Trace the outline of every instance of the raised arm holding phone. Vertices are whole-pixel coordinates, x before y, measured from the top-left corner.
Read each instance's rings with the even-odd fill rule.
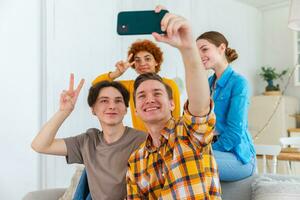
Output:
[[[127,174],[127,199],[221,199],[221,192],[216,162],[212,154],[211,144],[215,122],[215,116],[213,110],[213,103],[210,98],[209,88],[206,73],[198,53],[197,47],[193,37],[191,27],[183,17],[168,12],[161,21],[161,29],[167,33],[164,36],[157,33],[152,34],[156,41],[163,42],[172,46],[179,50],[183,60],[186,77],[186,87],[188,99],[184,107],[184,112],[179,120],[174,119],[171,114],[174,107],[174,103],[172,97],[172,90],[162,80],[160,76],[154,73],[148,73],[139,75],[135,81],[134,86],[134,96],[136,111],[137,115],[143,120],[147,128],[149,134],[147,140],[130,156]],[[162,7],[157,7],[156,12],[160,11]]]

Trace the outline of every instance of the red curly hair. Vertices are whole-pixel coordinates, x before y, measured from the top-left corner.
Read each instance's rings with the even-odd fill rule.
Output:
[[[163,61],[163,53],[159,47],[153,42],[149,40],[146,39],[142,40],[138,40],[133,43],[132,44],[129,48],[128,55],[133,54],[132,58],[128,61],[133,63],[135,55],[139,52],[144,51],[148,52],[153,55],[154,58],[157,63],[157,66],[155,66],[155,71],[156,73],[160,71],[161,65],[161,64]],[[135,68],[134,64],[131,68]]]

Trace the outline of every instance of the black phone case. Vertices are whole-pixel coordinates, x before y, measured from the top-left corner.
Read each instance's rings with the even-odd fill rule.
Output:
[[[133,35],[146,34],[150,34],[154,32],[156,32],[160,34],[166,33],[161,30],[161,28],[160,23],[165,14],[169,11],[165,10],[162,10],[158,13],[156,13],[152,10],[147,10],[143,11],[126,11],[120,12],[118,13],[117,28],[117,33],[120,35]]]

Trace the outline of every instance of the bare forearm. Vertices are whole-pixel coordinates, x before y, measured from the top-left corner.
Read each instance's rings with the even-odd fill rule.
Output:
[[[57,144],[54,144],[56,135],[58,130],[66,118],[69,116],[70,112],[64,111],[59,111],[54,114],[54,115],[42,128],[38,134],[33,140],[31,145],[34,150],[41,153],[45,153],[54,154],[58,153],[59,154],[63,153],[65,149],[63,145],[62,146],[62,141],[57,142]]]
[[[120,73],[115,71],[111,72],[110,71],[108,75],[109,77],[110,78],[113,80],[119,77],[120,75]]]
[[[181,52],[185,68],[186,89],[189,101],[189,110],[193,115],[197,116],[201,116],[206,115],[209,111],[210,97],[209,86],[206,72],[197,50],[196,44],[191,46],[191,48],[185,49],[181,49],[180,52]]]

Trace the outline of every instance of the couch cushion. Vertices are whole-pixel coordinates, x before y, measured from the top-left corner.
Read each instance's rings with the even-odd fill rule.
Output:
[[[65,188],[58,188],[56,189],[48,189],[36,191],[30,192],[25,195],[22,200],[56,200],[60,198],[64,193],[65,192]]]
[[[251,184],[254,179],[257,178],[257,175],[253,175],[253,176],[247,178],[239,181],[227,182],[222,181],[221,183],[222,191],[222,199],[225,200],[251,200]]]
[[[263,175],[253,180],[252,187],[252,199],[255,200],[270,200],[268,199],[277,200],[283,200],[281,199],[290,200],[299,200],[300,198],[300,179],[299,177],[297,178],[289,176],[277,175]]]
[[[72,200],[77,187],[79,181],[83,170],[84,169],[84,165],[77,165],[76,168],[76,170],[71,180],[71,182],[70,186],[66,189],[64,194],[58,199],[60,200]]]

